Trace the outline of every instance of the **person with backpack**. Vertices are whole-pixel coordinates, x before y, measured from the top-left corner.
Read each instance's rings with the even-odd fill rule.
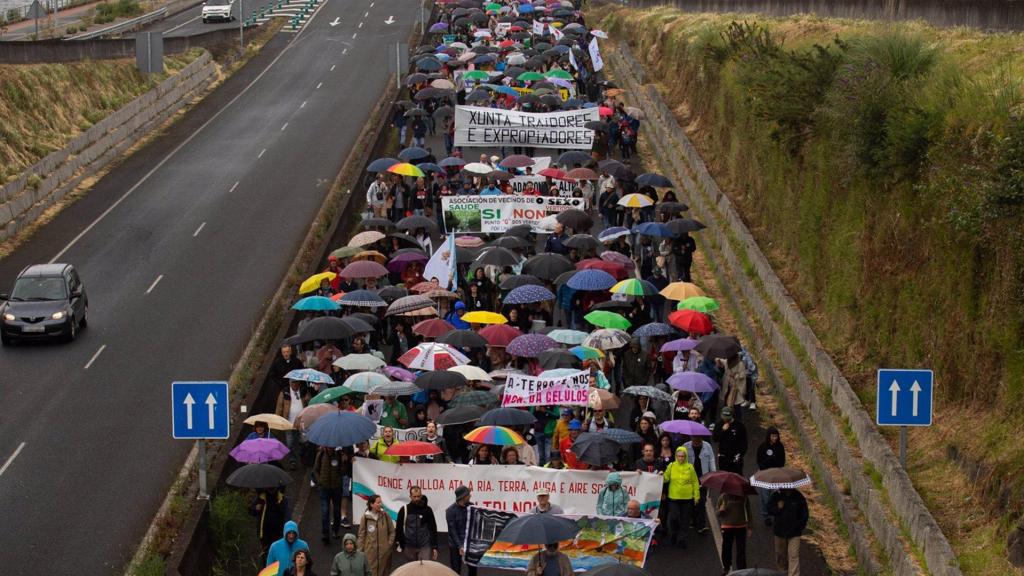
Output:
[[[422,489],[416,485],[409,489],[410,503],[402,507],[397,516],[396,525],[396,540],[399,552],[403,552],[409,560],[438,560],[438,533],[436,521],[433,511],[428,504],[427,497],[422,494]]]

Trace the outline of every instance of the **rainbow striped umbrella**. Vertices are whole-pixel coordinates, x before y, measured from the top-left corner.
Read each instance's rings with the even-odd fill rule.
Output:
[[[609,291],[616,294],[623,294],[640,297],[658,294],[658,288],[651,283],[641,279],[631,278],[618,282]]]
[[[400,163],[392,166],[387,169],[387,172],[389,172],[403,176],[420,177],[426,177],[423,171],[415,165],[407,163]]]
[[[464,439],[472,443],[505,446],[525,444],[525,440],[516,432],[506,427],[500,426],[481,426],[471,431],[464,436]]]
[[[581,360],[597,360],[602,358],[605,356],[603,351],[592,347],[579,345],[569,349],[569,351]]]

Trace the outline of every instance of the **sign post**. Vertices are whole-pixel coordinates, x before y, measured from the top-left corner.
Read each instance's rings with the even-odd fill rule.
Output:
[[[230,429],[229,414],[228,383],[220,381],[210,382],[172,382],[172,438],[177,439],[194,439],[198,442],[199,454],[199,499],[208,499],[206,476],[206,449],[205,440],[210,439],[228,439]]]
[[[877,373],[876,404],[876,423],[881,426],[900,426],[899,447],[899,457],[901,466],[906,467],[907,426],[928,426],[932,425],[933,401],[933,374],[932,370],[898,369],[879,369]]]

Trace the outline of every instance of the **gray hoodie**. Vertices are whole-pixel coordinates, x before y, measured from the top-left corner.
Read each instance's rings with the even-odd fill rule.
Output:
[[[371,576],[371,572],[365,554],[361,551],[354,549],[351,553],[343,550],[334,557],[331,567],[330,576]],[[345,543],[351,541],[355,547],[356,543],[356,537],[350,533],[344,535],[342,544],[344,548]]]

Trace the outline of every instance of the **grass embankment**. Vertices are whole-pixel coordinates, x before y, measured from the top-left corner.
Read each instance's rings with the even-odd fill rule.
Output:
[[[197,49],[180,54],[165,56],[165,74],[147,76],[136,71],[134,60],[126,59],[31,65],[0,65],[0,184],[9,180],[48,154],[63,147],[72,139],[119,108],[147,91],[197,58],[201,51]]]
[[[1023,104],[1024,35],[936,29],[917,23],[898,24],[805,17],[775,18],[729,14],[686,14],[673,9],[636,10],[606,7],[594,14],[615,38],[627,39],[698,148],[724,190],[728,192],[778,272],[870,411],[874,405],[874,370],[879,367],[925,367],[935,369],[939,398],[935,427],[911,431],[910,473],[956,550],[967,574],[1006,574],[1005,534],[1024,514],[1024,442],[1020,442],[1024,401],[1024,124]],[[966,472],[980,463],[977,479]]]

